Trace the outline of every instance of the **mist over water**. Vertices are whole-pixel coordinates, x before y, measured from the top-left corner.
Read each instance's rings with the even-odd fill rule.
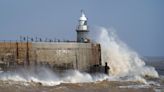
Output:
[[[33,82],[37,83],[41,83],[43,85],[51,86],[58,85],[62,83],[75,83],[94,82],[106,80],[111,81],[118,81],[122,80],[131,81],[138,81],[143,83],[147,83],[146,79],[143,78],[146,76],[152,77],[154,78],[158,78],[158,74],[154,68],[146,66],[144,61],[140,59],[139,55],[135,52],[132,50],[128,48],[128,46],[119,39],[112,29],[101,28],[97,28],[95,33],[99,33],[95,37],[96,42],[100,43],[101,45],[102,57],[102,61],[103,65],[106,61],[107,62],[110,68],[110,73],[109,75],[101,74],[96,74],[92,75],[88,73],[80,72],[76,70],[67,70],[64,74],[60,75],[47,68],[43,67],[39,67],[28,69],[29,70],[24,69],[20,69],[15,72],[10,71],[6,72],[0,72],[0,80],[5,81],[19,81],[29,83]]]

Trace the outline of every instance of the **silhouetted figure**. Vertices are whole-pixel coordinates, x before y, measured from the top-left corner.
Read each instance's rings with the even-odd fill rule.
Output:
[[[40,37],[40,42],[42,42],[42,39]]]
[[[26,41],[26,37],[23,37],[23,41]]]
[[[107,66],[107,62],[105,62],[105,74],[109,74],[109,69],[110,69],[108,65]]]
[[[32,37],[31,39],[32,43],[34,40]]]

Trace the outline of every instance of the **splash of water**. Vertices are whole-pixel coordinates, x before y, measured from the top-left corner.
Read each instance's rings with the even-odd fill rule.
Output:
[[[108,62],[108,64],[110,67],[110,75],[113,76],[121,77],[128,76],[133,76],[133,77],[141,80],[140,78],[144,76],[154,77],[157,78],[158,76],[158,74],[154,68],[155,67],[150,67],[146,66],[144,61],[141,59],[140,58],[138,54],[132,50],[128,48],[128,46],[119,39],[112,29],[100,28],[99,29],[99,33],[100,31],[98,38],[97,37],[96,41],[101,44],[102,52],[102,62],[104,65],[104,62]],[[109,30],[109,34],[108,32]],[[143,79],[142,81],[144,81]]]
[[[33,82],[31,83],[39,83],[45,86],[51,86],[58,85],[62,83],[76,83],[93,82],[100,81],[104,80],[108,78],[108,76],[104,74],[99,74],[91,75],[87,73],[83,73],[76,70],[68,70],[61,75],[56,73],[49,69],[44,67],[36,67],[38,68],[27,69],[29,70],[25,69],[18,70],[15,72],[11,71],[5,72],[1,72],[0,75],[0,80],[7,81],[24,82],[29,83]]]
[[[108,76],[104,74],[98,74],[92,75],[87,73],[83,73],[76,70],[69,70],[66,72],[61,76],[59,74],[55,73],[49,69],[43,67],[39,67],[36,69],[24,70],[26,69],[21,69],[18,71],[14,72],[8,71],[10,72],[0,72],[0,80],[9,81],[14,81],[29,82],[33,82],[40,83],[44,85],[52,86],[61,84],[62,83],[74,83],[93,82],[100,81],[108,79],[106,80],[123,81],[121,80],[133,81],[139,81],[143,83],[147,83],[143,76],[148,76],[157,78],[158,76],[158,74],[153,67],[149,67],[145,65],[145,62],[141,59],[139,57],[137,53],[127,47],[127,45],[120,40],[118,38],[115,34],[111,29],[108,30],[104,28],[99,28],[98,32],[99,31],[100,32],[96,39],[97,42],[101,44],[102,50],[102,63],[108,62],[108,63],[110,67],[110,75]],[[110,33],[107,32],[109,31]]]

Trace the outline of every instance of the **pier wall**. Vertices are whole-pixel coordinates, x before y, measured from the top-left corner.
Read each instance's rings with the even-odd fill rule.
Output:
[[[55,69],[60,69],[58,70],[67,69],[77,69],[81,71],[88,71],[91,66],[96,65],[100,65],[101,57],[100,45],[99,44],[87,43],[63,42],[57,43],[59,42],[37,42],[33,43],[29,42],[0,42],[0,63],[10,64],[27,65],[27,64],[34,65],[46,65]]]

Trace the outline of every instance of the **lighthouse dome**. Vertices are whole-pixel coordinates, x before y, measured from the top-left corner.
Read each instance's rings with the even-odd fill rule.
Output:
[[[81,16],[79,20],[84,21],[88,20],[87,19],[83,11],[81,11]]]

